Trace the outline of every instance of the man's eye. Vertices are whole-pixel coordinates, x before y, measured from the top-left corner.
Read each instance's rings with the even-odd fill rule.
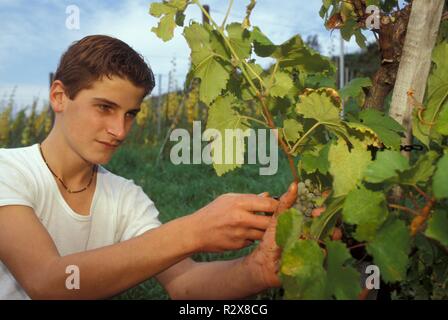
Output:
[[[137,115],[137,113],[133,112],[129,112],[131,113],[127,113],[127,116],[131,118],[132,119],[134,119]]]
[[[110,106],[106,105],[98,105],[98,108],[102,111],[108,111],[110,108]]]

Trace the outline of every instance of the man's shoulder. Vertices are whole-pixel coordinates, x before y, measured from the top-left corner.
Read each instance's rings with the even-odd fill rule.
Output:
[[[19,157],[25,157],[30,154],[34,153],[37,147],[37,144],[36,144],[28,146],[13,148],[0,148],[0,157],[6,158]]]
[[[35,154],[37,149],[37,144],[18,148],[0,148],[0,166],[10,168],[14,168],[27,167],[27,164],[34,161]]]
[[[102,166],[100,166],[99,169],[99,174],[101,174],[106,188],[116,192],[128,192],[128,191],[138,187],[135,183],[133,179],[129,179],[114,173],[110,171]]]

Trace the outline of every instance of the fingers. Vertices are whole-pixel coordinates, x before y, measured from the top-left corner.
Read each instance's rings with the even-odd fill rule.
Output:
[[[269,192],[265,192],[258,194],[258,196],[265,197],[269,197]]]
[[[281,196],[278,207],[275,213],[275,215],[277,215],[284,211],[288,209],[296,202],[297,196],[297,187],[298,187],[297,183],[293,182],[289,187],[288,191]]]
[[[253,194],[243,194],[245,195],[240,195],[238,200],[242,209],[253,212],[275,212],[278,206],[278,201],[274,199],[267,196],[261,196]]]
[[[256,240],[260,240],[262,239],[264,235],[264,231],[261,230],[251,229],[247,231],[247,239],[250,240],[254,241]]]
[[[256,215],[250,214],[245,217],[246,221],[245,227],[258,229],[261,230],[266,230],[268,227],[270,223],[272,218],[269,216]]]
[[[314,217],[318,217],[324,212],[326,208],[324,207],[321,207],[313,209],[311,214],[313,218]]]

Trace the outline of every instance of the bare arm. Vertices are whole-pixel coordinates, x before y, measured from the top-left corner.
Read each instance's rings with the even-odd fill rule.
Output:
[[[270,287],[263,282],[261,277],[253,272],[253,268],[250,261],[246,256],[238,259],[224,261],[202,262],[196,262],[188,258],[160,274],[156,276],[158,280],[165,288],[169,292],[172,299],[198,299],[202,300],[209,299],[215,300],[226,299],[239,299],[254,295]]]
[[[254,215],[251,211],[274,211],[277,205],[276,200],[263,201],[254,195],[229,195],[220,198],[193,214],[175,220],[128,241],[98,249],[61,257],[58,252],[50,236],[31,208],[23,206],[10,206],[0,207],[0,258],[31,298],[46,299],[88,299],[105,298],[123,291],[157,274],[198,251],[217,251],[242,248],[250,240],[260,239],[269,222],[266,217]],[[65,285],[67,277],[66,268],[70,265],[76,265],[80,271],[80,290],[68,290]]]
[[[177,299],[238,299],[257,294],[266,289],[280,286],[280,281],[277,274],[281,252],[275,241],[275,235],[278,215],[293,205],[297,196],[297,184],[293,183],[285,194],[281,197],[279,205],[267,228],[259,245],[251,254],[242,258],[228,261],[220,261],[201,263],[197,263],[188,258],[173,266],[156,276],[158,281],[169,291],[172,298]]]

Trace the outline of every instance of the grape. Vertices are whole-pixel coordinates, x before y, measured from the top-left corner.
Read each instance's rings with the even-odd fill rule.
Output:
[[[315,202],[320,195],[321,197],[321,192],[318,188],[318,186],[314,185],[310,179],[307,179],[303,181],[298,183],[298,195],[297,200],[294,206],[295,208],[307,217],[311,217],[313,209],[315,209],[317,206]]]

